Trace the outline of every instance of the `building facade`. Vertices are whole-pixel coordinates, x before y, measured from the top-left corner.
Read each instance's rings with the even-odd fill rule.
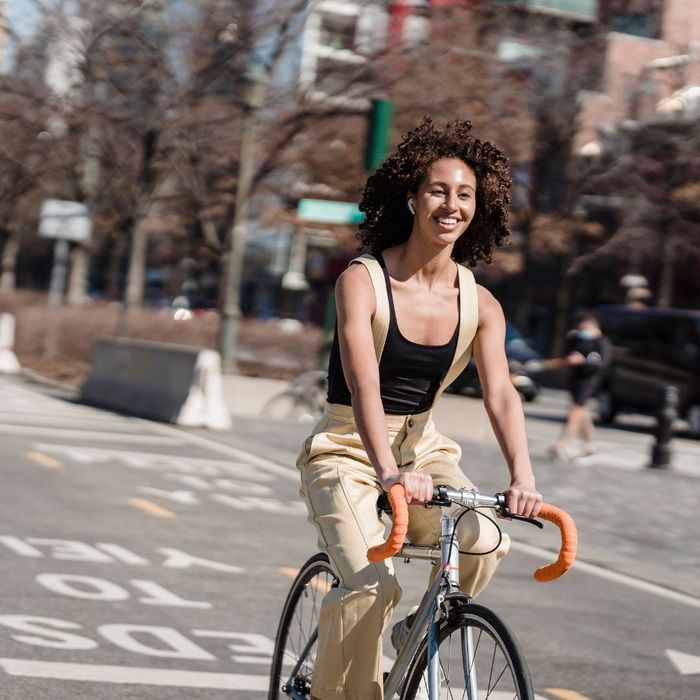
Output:
[[[586,92],[581,95],[581,127],[578,133],[575,146],[585,154],[595,155],[600,149],[600,135],[626,120],[642,120],[655,116],[700,115],[700,4],[695,0],[665,0],[659,3],[648,3],[648,10],[626,19],[621,15],[604,15],[602,19],[607,22],[611,30],[606,33],[603,60],[603,80],[599,90]]]

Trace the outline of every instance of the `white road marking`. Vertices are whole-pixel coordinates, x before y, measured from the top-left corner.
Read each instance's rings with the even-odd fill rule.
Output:
[[[580,571],[661,597],[693,607],[700,608],[700,599],[647,581],[600,567],[577,559],[571,571]],[[554,556],[552,552],[535,546],[511,540],[511,548],[517,551],[531,555],[545,561],[550,561]]]
[[[144,435],[122,432],[103,432],[87,430],[81,430],[54,428],[49,428],[41,426],[0,425],[0,434],[23,435],[39,435],[43,437],[50,437],[70,439],[82,439],[94,441],[123,442],[134,444],[153,444],[164,445],[181,444],[186,441],[182,438],[168,438],[151,435]]]
[[[700,656],[696,656],[689,654],[669,649],[665,650],[666,655],[678,671],[683,675],[687,675],[700,674]]]
[[[29,412],[0,413],[0,424],[7,425],[65,425],[69,426],[74,425],[85,427],[94,425],[103,429],[110,427],[118,427],[122,429],[129,429],[133,427],[128,421],[112,417],[93,416],[81,414],[80,415],[71,413],[50,415],[44,412],[35,411]]]
[[[8,675],[65,680],[176,687],[236,690],[267,692],[269,684],[269,676],[164,669],[160,668],[133,667],[57,662],[51,662],[10,658],[0,658],[0,666]]]
[[[199,435],[161,424],[156,424],[143,420],[156,431],[169,435],[178,436],[181,441],[188,442],[234,458],[238,460],[245,460],[253,466],[258,465],[271,472],[295,482],[299,482],[299,475],[293,464],[285,466],[238,448],[233,447]]]

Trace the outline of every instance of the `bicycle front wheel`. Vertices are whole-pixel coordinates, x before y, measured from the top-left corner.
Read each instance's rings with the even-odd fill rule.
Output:
[[[284,605],[277,634],[272,661],[269,700],[278,700],[289,697],[295,700],[302,700],[309,697],[316,657],[317,643],[317,631],[321,602],[327,592],[338,585],[338,579],[332,570],[327,555],[320,552],[305,563],[293,583]]]
[[[446,700],[456,698],[467,700],[533,700],[533,692],[529,672],[518,643],[500,619],[488,608],[466,601],[453,609],[441,624],[439,631],[439,692],[435,700]],[[421,643],[407,674],[402,700],[428,699],[427,636]]]

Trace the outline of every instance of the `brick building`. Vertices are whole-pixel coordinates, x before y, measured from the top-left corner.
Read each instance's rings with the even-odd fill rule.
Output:
[[[662,0],[647,11],[636,16],[636,23],[628,22],[627,31],[609,31],[605,36],[605,47],[603,65],[603,78],[600,90],[581,94],[581,127],[574,146],[595,155],[600,131],[604,131],[625,120],[638,120],[648,118],[655,114],[700,113],[700,4],[695,0]],[[604,17],[612,28],[625,26],[619,18]],[[633,34],[629,29],[637,29]]]

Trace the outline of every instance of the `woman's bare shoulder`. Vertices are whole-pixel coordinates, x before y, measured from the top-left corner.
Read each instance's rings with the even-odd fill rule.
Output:
[[[476,285],[478,299],[480,308],[483,304],[483,306],[489,308],[493,308],[495,307],[500,308],[500,304],[490,291],[481,284]]]
[[[348,304],[355,306],[361,305],[366,306],[369,311],[373,313],[374,301],[375,298],[371,279],[367,270],[363,264],[351,264],[341,273],[336,282],[336,299],[337,303],[344,306]]]
[[[358,288],[366,287],[371,288],[371,280],[368,271],[364,265],[359,263],[351,263],[339,276],[336,283],[336,289],[340,286],[343,288]]]
[[[503,320],[503,313],[501,305],[491,292],[480,284],[476,284],[479,313],[479,321],[480,325],[492,319]]]

